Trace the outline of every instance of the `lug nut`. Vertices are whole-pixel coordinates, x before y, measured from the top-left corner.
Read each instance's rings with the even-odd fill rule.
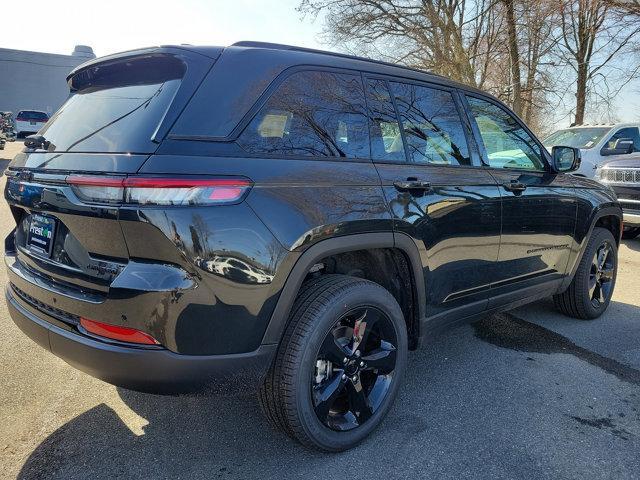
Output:
[[[347,379],[347,375],[345,374],[342,375],[342,380],[346,380]]]
[[[348,359],[346,356],[343,360],[343,362],[345,365],[348,361]]]
[[[352,378],[352,380],[355,384],[356,382],[357,384],[358,378],[355,374]]]
[[[356,357],[360,357],[361,354],[359,350],[355,350],[357,351],[355,353]]]
[[[362,360],[360,363],[360,367],[364,367],[365,365],[365,364]]]

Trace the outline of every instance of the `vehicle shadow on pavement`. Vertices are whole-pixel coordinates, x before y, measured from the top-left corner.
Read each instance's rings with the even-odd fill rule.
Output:
[[[562,334],[549,334],[543,346],[538,345],[542,327],[502,313],[479,325],[463,326],[433,338],[420,350],[410,355],[405,383],[391,413],[376,432],[361,445],[346,453],[327,455],[306,450],[287,437],[270,429],[261,415],[254,395],[205,395],[159,396],[117,389],[124,403],[149,423],[136,435],[112,408],[103,403],[74,418],[47,437],[30,455],[19,474],[19,479],[132,478],[314,478],[424,478],[429,476],[455,478],[552,478],[608,476],[631,478],[640,468],[637,452],[640,448],[640,386],[636,379],[613,374],[582,350],[566,351]],[[618,304],[618,310],[627,315],[640,313],[637,306]],[[597,336],[617,327],[615,321],[599,323]],[[537,304],[539,309],[548,309],[548,303]]]
[[[631,250],[636,251],[640,251],[640,237],[635,238],[637,239],[631,239],[623,240],[622,242],[625,246]]]
[[[11,160],[2,158],[2,151],[0,151],[0,175],[4,173],[5,170],[9,164]]]

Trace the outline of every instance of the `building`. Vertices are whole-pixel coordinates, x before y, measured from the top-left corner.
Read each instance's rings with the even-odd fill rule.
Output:
[[[7,49],[0,48],[0,111],[12,111],[15,115],[19,110],[28,109],[44,111],[51,114],[57,110],[69,96],[69,90],[66,80],[67,74],[76,66],[95,57],[91,47],[78,45],[71,55],[64,55]]]

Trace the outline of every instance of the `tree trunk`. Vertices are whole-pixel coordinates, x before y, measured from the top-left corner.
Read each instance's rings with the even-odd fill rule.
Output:
[[[514,9],[514,0],[503,0],[506,11],[506,15],[508,42],[510,61],[513,96],[512,108],[517,115],[521,115],[522,111],[520,63]]]
[[[576,111],[574,125],[582,125],[584,121],[585,110],[586,106],[587,91],[588,63],[582,63],[578,65],[577,74],[576,99]]]

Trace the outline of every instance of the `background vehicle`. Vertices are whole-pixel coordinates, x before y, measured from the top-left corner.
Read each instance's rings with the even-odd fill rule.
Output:
[[[631,158],[640,159],[640,137],[639,124],[630,124],[602,125],[588,125],[572,127],[554,132],[543,141],[546,148],[550,150],[554,145],[566,145],[581,149],[581,167],[573,174],[593,179],[597,168],[611,161]]]
[[[431,74],[358,58],[279,45],[248,42],[228,47],[163,47],[128,52],[85,63],[70,74],[68,81],[74,94],[8,166],[6,193],[17,227],[5,242],[9,283],[7,299],[12,318],[27,335],[74,366],[108,382],[140,390],[229,384],[243,389],[258,388],[261,405],[270,423],[308,446],[334,452],[354,446],[375,429],[392,406],[406,367],[408,350],[416,348],[437,329],[553,295],[560,311],[579,319],[596,318],[607,308],[615,283],[622,211],[612,191],[596,182],[563,174],[580,166],[577,148],[555,147],[552,155],[504,105],[489,95]]]
[[[619,160],[606,163],[604,166],[598,169],[595,178],[599,181],[611,187],[616,194],[624,211],[624,226],[623,237],[631,239],[636,238],[640,233],[640,158]]]
[[[17,113],[15,123],[15,129],[18,137],[37,132],[49,119],[49,115],[45,112],[33,110],[22,110]]]

